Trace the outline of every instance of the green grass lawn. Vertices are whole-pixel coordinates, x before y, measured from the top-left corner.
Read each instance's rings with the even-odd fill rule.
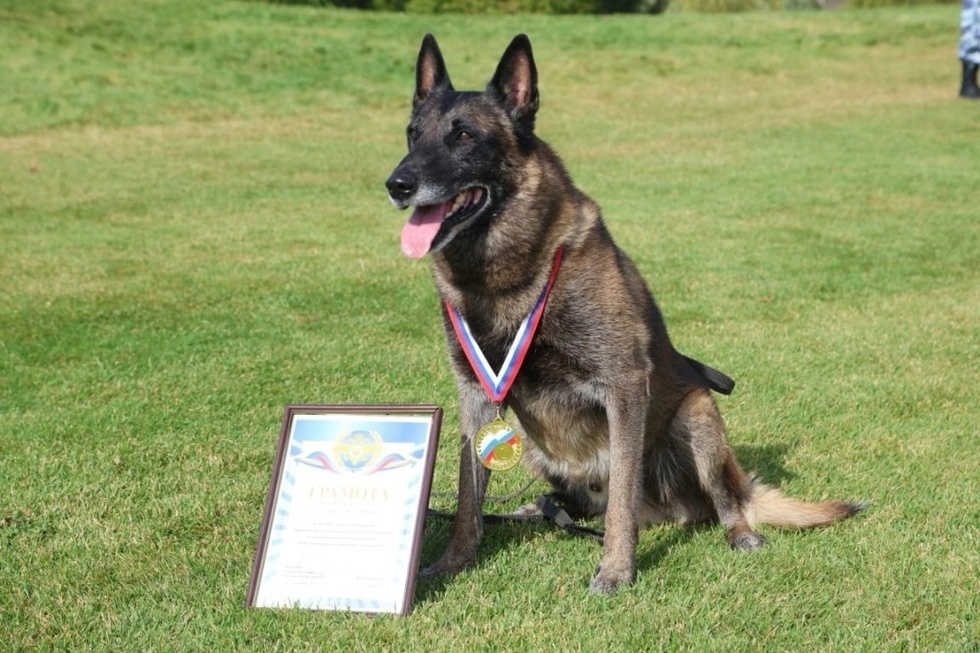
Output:
[[[980,360],[980,105],[957,99],[956,6],[864,11],[599,17],[385,15],[225,1],[0,0],[0,633],[0,650],[211,651],[702,651],[979,651],[980,641],[980,448],[975,394]],[[721,402],[739,458],[793,496],[871,500],[867,513],[829,529],[802,533],[767,531],[771,546],[754,556],[732,553],[718,528],[656,528],[641,533],[637,585],[606,600],[585,593],[600,548],[543,526],[490,526],[477,567],[452,579],[420,581],[410,618],[243,608],[283,405],[294,403],[436,403],[447,409],[434,490],[455,490],[456,406],[428,266],[399,254],[400,215],[386,200],[382,181],[401,156],[418,43],[426,31],[437,33],[457,88],[481,88],[514,32],[528,31],[535,46],[542,96],[538,133],[560,151],[580,186],[603,205],[608,225],[651,283],[679,348],[736,377],[736,393]],[[423,561],[437,556],[449,536],[446,524],[432,521],[424,536]],[[491,494],[504,494],[527,480],[523,472],[491,479]]]

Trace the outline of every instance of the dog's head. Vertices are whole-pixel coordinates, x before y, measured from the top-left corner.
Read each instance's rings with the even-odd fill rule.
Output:
[[[386,181],[390,199],[398,209],[413,207],[413,211],[402,232],[402,250],[407,256],[420,257],[443,248],[458,235],[483,221],[491,220],[519,181],[516,160],[534,145],[534,120],[538,105],[537,75],[529,39],[523,34],[515,37],[503,55],[489,84],[484,92],[456,92],[450,81],[442,55],[434,37],[430,34],[423,39],[416,66],[416,84],[411,117],[407,130],[408,152]]]

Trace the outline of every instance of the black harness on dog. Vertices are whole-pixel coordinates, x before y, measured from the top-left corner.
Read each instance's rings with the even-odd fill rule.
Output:
[[[555,500],[557,495],[552,493],[538,495],[533,504],[537,511],[523,509],[507,514],[483,514],[483,524],[492,523],[520,522],[535,523],[546,519],[558,527],[574,535],[588,537],[602,543],[604,538],[604,531],[578,524]],[[698,375],[702,377],[709,389],[727,396],[734,390],[735,382],[731,377],[716,369],[687,356],[682,356]],[[455,513],[440,511],[428,508],[427,516],[445,519],[455,519]],[[522,492],[529,487],[530,483],[519,491]]]
[[[682,356],[691,366],[706,382],[709,388],[714,391],[727,396],[731,394],[735,386],[735,381],[730,377],[718,370],[701,362],[686,356]]]

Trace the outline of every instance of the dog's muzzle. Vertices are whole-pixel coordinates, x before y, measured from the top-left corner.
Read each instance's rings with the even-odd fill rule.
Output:
[[[417,181],[415,175],[410,171],[403,168],[397,168],[385,182],[390,199],[400,208],[404,208],[408,204],[415,192],[417,187]]]

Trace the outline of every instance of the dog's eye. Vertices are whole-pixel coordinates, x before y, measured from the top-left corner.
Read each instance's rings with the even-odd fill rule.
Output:
[[[419,131],[413,127],[409,127],[407,131],[408,138],[412,141],[418,140],[419,135]]]
[[[458,141],[468,141],[472,140],[473,136],[469,132],[464,130],[459,132],[456,137]]]

